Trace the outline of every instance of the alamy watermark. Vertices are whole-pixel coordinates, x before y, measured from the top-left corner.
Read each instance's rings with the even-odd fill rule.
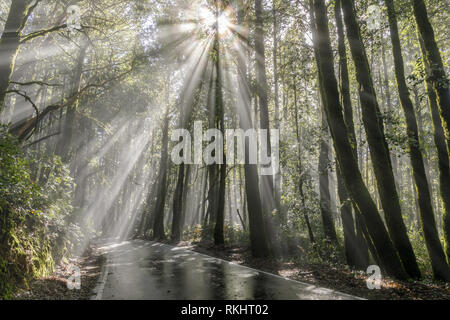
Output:
[[[370,265],[367,270],[367,274],[371,276],[366,280],[367,286],[369,290],[381,290],[382,278],[381,268],[379,266],[375,265]]]
[[[73,266],[69,269],[69,273],[71,276],[66,280],[67,288],[70,290],[80,290],[81,288],[81,272],[80,268],[76,267],[77,266]]]
[[[266,130],[262,129],[250,129],[245,131],[242,129],[227,129],[224,134],[220,129],[209,129],[203,133],[203,125],[201,121],[194,122],[194,137],[187,129],[178,129],[173,131],[171,138],[173,142],[179,142],[173,149],[171,155],[173,163],[177,165],[186,164],[206,165],[223,164],[233,165],[238,164],[242,165],[247,164],[260,165],[261,169],[261,175],[271,175],[279,173],[280,167],[280,131],[277,129]],[[210,143],[203,149],[204,142]]]
[[[372,5],[370,6],[369,6],[366,13],[367,19],[367,26],[370,31],[374,31],[375,30],[380,29],[382,21],[382,12],[379,6],[377,5]]]
[[[67,8],[66,14],[67,12],[67,19],[66,21],[67,27],[71,33],[81,29],[81,10],[79,6],[75,5],[72,5]]]

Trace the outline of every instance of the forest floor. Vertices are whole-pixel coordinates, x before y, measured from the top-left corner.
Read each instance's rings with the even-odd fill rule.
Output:
[[[55,273],[51,276],[33,280],[29,283],[28,288],[19,290],[14,298],[17,300],[90,300],[93,294],[93,290],[97,284],[101,272],[101,268],[105,259],[100,252],[94,247],[90,246],[86,251],[82,257],[69,260],[68,264],[61,264],[55,268]],[[67,280],[73,274],[69,274],[74,267],[79,267],[81,276],[81,286],[80,290],[69,290],[67,286]]]
[[[178,244],[189,249],[197,252],[256,269],[275,274],[294,280],[321,287],[324,287],[348,294],[371,300],[450,300],[450,284],[440,284],[425,280],[421,281],[409,281],[409,282],[387,279],[383,279],[381,290],[369,290],[367,286],[367,276],[360,272],[351,271],[347,266],[331,266],[319,264],[311,264],[296,262],[289,262],[273,259],[255,259],[251,257],[250,248],[236,246],[216,247],[210,242],[183,242]]]

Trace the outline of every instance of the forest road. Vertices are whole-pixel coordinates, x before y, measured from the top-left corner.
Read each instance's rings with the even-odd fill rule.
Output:
[[[100,247],[106,258],[98,284],[94,291],[92,299],[103,300],[354,300],[359,298],[327,289],[317,287],[235,264],[191,251],[186,249],[148,241],[136,240],[110,244],[104,244]]]

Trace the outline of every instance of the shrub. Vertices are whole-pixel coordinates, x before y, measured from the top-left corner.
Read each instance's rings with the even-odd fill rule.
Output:
[[[72,252],[74,246],[80,239],[82,235],[78,227],[68,222],[73,209],[70,205],[72,197],[73,183],[68,170],[58,158],[41,158],[38,165],[22,150],[17,140],[8,134],[7,127],[1,125],[0,130],[0,298],[7,299],[12,298],[14,288],[21,283],[26,285],[29,278],[47,276],[53,272],[55,264]]]

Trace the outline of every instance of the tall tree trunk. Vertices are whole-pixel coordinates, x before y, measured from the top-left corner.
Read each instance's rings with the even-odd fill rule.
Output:
[[[65,163],[69,161],[70,152],[72,147],[72,140],[74,132],[74,127],[76,123],[77,115],[77,111],[79,100],[78,98],[66,108],[67,109],[62,130],[62,134],[57,147],[57,153]],[[75,69],[75,73],[73,79],[73,85],[71,89],[71,96],[76,94],[79,92],[82,78],[82,74],[84,62],[86,55],[87,48],[87,44],[83,44],[78,55]]]
[[[392,114],[393,108],[389,82],[388,65],[387,67],[386,54],[385,45],[383,39],[381,39],[382,59],[384,79],[383,84],[385,92],[387,112]],[[398,159],[394,151],[391,157],[394,175],[396,179],[398,176]],[[392,132],[392,124],[388,122],[387,129],[390,132]]]
[[[298,182],[298,190],[300,195],[301,209],[307,227],[309,239],[312,245],[316,243],[315,237],[312,229],[306,205],[306,199],[303,188],[305,183],[304,178],[303,166],[302,157],[302,138],[301,131],[299,125],[299,120],[298,116],[299,112],[297,97],[296,77],[294,75],[293,79],[294,99],[294,106],[295,110],[294,115],[297,144],[298,155],[297,164],[297,168],[299,177]]]
[[[270,125],[268,103],[268,92],[269,90],[267,82],[266,67],[265,62],[266,60],[265,55],[264,32],[263,15],[262,0],[255,0],[255,15],[256,19],[255,34],[256,67],[256,72],[257,94],[259,98],[260,118],[260,129],[267,130],[267,138],[268,146],[267,150],[269,157],[271,154]],[[270,175],[261,176],[261,184],[263,199],[263,203],[266,214],[268,218],[272,216],[273,209],[275,209],[274,204],[274,177]],[[269,235],[272,239],[273,234]]]
[[[182,196],[182,209],[181,224],[180,222],[181,228],[181,237],[183,234],[183,230],[186,223],[186,220],[188,213],[192,213],[192,208],[198,201],[197,197],[199,196],[198,194],[194,197],[193,201],[187,201],[187,198],[190,193],[192,193],[191,182],[191,172],[193,168],[193,166],[191,165],[187,165],[185,171],[185,178],[183,191]],[[197,170],[196,175],[198,175],[198,167]]]
[[[222,0],[216,0],[215,4],[216,6],[216,19],[214,49],[215,69],[216,75],[214,83],[214,93],[215,117],[216,127],[221,131],[223,136],[225,132],[224,123],[224,106],[222,86],[221,52],[219,34],[219,16],[222,9]],[[214,241],[215,245],[224,245],[225,242],[224,237],[224,221],[225,217],[224,213],[225,207],[226,181],[226,174],[227,168],[225,155],[223,155],[223,162],[221,165],[217,164],[218,178],[215,183],[217,190],[217,200],[214,233]],[[221,149],[224,150],[224,142],[222,141]]]
[[[320,148],[319,165],[318,169],[319,171],[320,199],[321,214],[325,238],[330,241],[337,242],[337,236],[332,215],[331,206],[330,184],[329,175],[329,166],[330,160],[328,138],[329,134],[325,112],[323,110],[322,115],[322,127]]]
[[[419,136],[419,141],[422,146],[426,143],[425,138],[426,134],[424,128],[424,116],[422,110],[420,95],[418,86],[414,85],[413,89],[414,97],[414,101],[415,109],[417,113],[417,120]],[[434,186],[430,179],[431,175],[430,170],[429,154],[427,150],[422,149],[425,168],[428,184],[429,182],[431,194],[434,194],[433,189]]]
[[[428,61],[426,58],[426,52],[422,37],[418,35],[422,54],[423,65],[426,76],[425,82],[425,86],[428,98],[428,102],[433,122],[434,132],[434,139],[437,151],[439,171],[439,179],[440,193],[443,204],[443,222],[445,246],[445,250],[447,258],[447,263],[450,264],[450,166],[449,159],[450,141],[446,139],[439,111],[436,93],[433,88],[433,84],[431,80],[431,69]]]
[[[279,90],[278,49],[278,26],[277,13],[276,0],[272,1],[273,31],[273,63],[274,85],[274,93],[275,115],[275,125],[276,129],[280,129],[280,113]],[[287,224],[286,217],[282,211],[281,204],[281,172],[279,171],[274,174],[274,186],[275,206],[277,210],[278,219],[281,224]]]
[[[392,239],[407,272],[410,276],[415,278],[420,276],[420,274],[414,252],[407,233],[407,229],[403,220],[399,197],[397,192],[389,148],[385,137],[383,121],[378,103],[367,56],[355,14],[354,1],[341,1],[344,14],[344,19],[351,51],[355,65],[357,80],[360,86],[360,96],[363,120],[370,148],[371,156],[381,202],[384,211],[389,232]]]
[[[225,207],[226,183],[226,178],[227,168],[225,164],[220,165],[220,177],[218,203],[218,209],[214,233],[214,239],[215,245],[221,246],[220,245],[225,245],[224,232]]]
[[[183,162],[179,167],[178,176],[175,192],[173,199],[173,206],[172,225],[171,240],[174,242],[179,242],[181,238],[185,220],[185,213],[187,210],[187,205],[185,202],[188,189],[186,185],[189,181],[190,171],[191,167]],[[198,96],[198,93],[202,91],[198,89],[197,93],[188,91],[197,89],[197,86],[202,87],[200,82],[194,84],[194,89],[191,88],[192,83],[188,82],[183,89],[180,96],[180,100],[179,111],[180,115],[179,120],[179,128],[183,129],[191,123],[193,107]]]
[[[418,203],[424,236],[431,261],[435,278],[442,280],[450,281],[450,270],[447,264],[445,255],[439,237],[432,205],[431,192],[428,182],[422,153],[420,148],[418,126],[414,108],[406,82],[405,77],[404,66],[398,29],[395,9],[393,0],[385,0],[388,14],[391,36],[397,84],[402,107],[406,118],[409,150],[415,185],[415,192],[418,197]],[[420,272],[417,267],[418,276],[420,276]]]
[[[246,141],[245,149],[246,159],[244,167],[245,185],[245,189],[249,223],[250,238],[252,255],[260,258],[269,256],[269,251],[267,235],[264,221],[262,204],[260,195],[257,166],[249,163],[249,142]],[[247,64],[245,59],[242,55],[238,55],[238,81],[239,85],[238,110],[241,128],[245,130],[253,128],[251,112],[251,100],[249,84],[247,76]],[[243,3],[239,0],[238,19],[238,24],[244,26],[244,18]],[[240,49],[245,51],[245,45],[241,44]],[[244,39],[247,39],[247,32],[244,31]]]
[[[218,199],[219,169],[219,165],[215,164],[211,164],[207,166],[208,172],[208,194],[207,198],[208,202],[207,212],[204,220],[203,237],[208,239],[211,235],[211,231],[214,227],[214,224],[216,221],[218,206]],[[209,81],[208,98],[208,107],[209,127],[214,129],[217,125],[217,116],[215,96],[215,92],[214,69]],[[217,53],[213,52],[212,57],[217,56]],[[215,50],[216,46],[212,49]]]
[[[184,202],[183,204],[183,198],[185,178],[185,165],[183,162],[179,167],[177,185],[175,191],[173,203],[173,216],[172,225],[171,240],[176,243],[180,241],[182,232],[182,227],[181,223],[182,219]]]
[[[319,79],[322,85],[323,90],[321,90],[329,124],[334,142],[337,157],[346,186],[352,198],[364,216],[364,220],[382,263],[388,274],[399,279],[405,279],[407,276],[403,268],[400,260],[391,241],[376,207],[364,183],[351,145],[351,140],[342,113],[342,107],[340,103],[338,87],[335,75],[333,54],[328,26],[327,10],[323,0],[312,0],[313,4],[315,17],[314,24],[317,31],[317,38],[314,44],[316,48],[318,56],[317,62],[319,73]]]
[[[24,28],[28,17],[35,6],[30,6],[32,2],[31,0],[13,0],[11,4],[9,12],[2,35],[0,39],[0,114],[3,110],[7,91],[10,84],[11,77],[14,70],[15,61],[19,50],[21,34]]]
[[[164,227],[164,215],[168,184],[167,182],[168,168],[168,144],[169,136],[168,138],[169,122],[169,110],[170,108],[168,104],[166,111],[164,122],[162,130],[162,144],[160,164],[159,169],[158,186],[158,190],[157,197],[153,212],[154,219],[153,222],[153,231],[152,240],[161,241],[166,239]]]
[[[442,59],[435,37],[434,30],[429,20],[426,6],[423,0],[412,0],[413,2],[414,13],[420,36],[423,40],[424,49],[425,53],[424,58],[427,60],[430,67],[430,79],[437,97],[437,101],[443,126],[447,141],[450,141],[450,87],[449,80],[447,77]]]
[[[366,269],[369,263],[368,247],[364,238],[361,225],[362,221],[358,216],[360,214],[356,205],[354,205],[355,209],[356,221],[354,221],[352,211],[352,203],[344,182],[339,166],[340,165],[336,165],[338,184],[338,191],[341,204],[341,215],[343,223],[344,239],[344,243],[347,261],[349,265],[353,266],[362,270]],[[351,100],[348,67],[347,54],[346,50],[344,29],[342,17],[340,0],[335,0],[335,15],[338,37],[339,67],[340,73],[340,88],[342,103],[344,111],[344,119],[347,126],[354,152],[354,156],[358,159],[358,143],[356,137],[355,127],[353,117],[353,110]],[[369,237],[368,241],[371,241]]]
[[[344,246],[346,259],[348,266],[359,268],[357,254],[357,242],[356,238],[355,225],[352,212],[352,208],[342,175],[338,166],[337,166],[338,192],[340,200],[341,205],[341,209],[340,209],[342,221],[344,236]]]
[[[88,144],[84,144],[79,148],[84,150],[84,154],[79,161],[76,161],[77,167],[75,173],[75,184],[76,184],[74,197],[73,202],[73,206],[77,208],[83,208],[85,200],[86,186],[87,179],[89,174],[89,169]],[[79,121],[79,128],[80,132],[79,134],[85,141],[89,141],[89,131],[91,130],[90,125],[87,121]]]
[[[201,224],[205,221],[206,213],[206,197],[208,172],[207,170],[204,170],[204,172],[202,176],[202,191],[200,207],[201,212],[200,215],[200,219],[201,219],[199,224]]]
[[[270,128],[269,105],[268,97],[269,89],[267,81],[266,66],[266,60],[265,47],[264,24],[262,0],[255,0],[255,43],[256,65],[256,83],[257,95],[259,99],[260,125],[260,129],[266,131],[267,151],[269,157],[271,157],[272,151]],[[266,230],[268,233],[269,248],[277,255],[280,251],[278,238],[279,225],[273,214],[276,207],[275,199],[276,200],[274,187],[275,181],[274,171],[271,175],[263,175],[260,179],[260,184],[263,209],[265,218]]]
[[[153,225],[153,220],[151,219],[155,216],[152,213],[152,207],[154,203],[154,200],[157,188],[155,181],[157,182],[159,173],[153,171],[150,176],[147,184],[149,187],[147,192],[147,196],[142,211],[140,224],[136,236],[139,237],[145,237],[146,235],[145,233],[151,229]],[[150,153],[150,167],[153,167],[154,162],[152,157],[154,153],[156,143],[155,142],[155,138],[156,134],[152,132],[152,137]]]

